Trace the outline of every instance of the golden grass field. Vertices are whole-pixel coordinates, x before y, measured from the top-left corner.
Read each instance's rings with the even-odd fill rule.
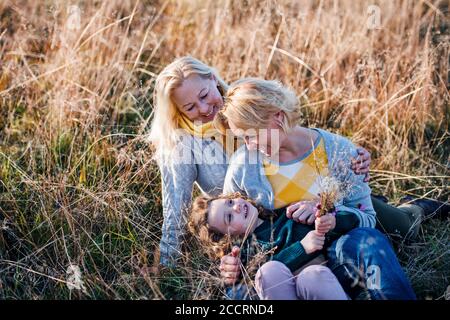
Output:
[[[224,1],[149,1],[138,0],[80,1],[47,0],[25,1],[2,0],[0,4],[0,299],[219,299],[222,293],[216,263],[207,261],[193,239],[189,240],[183,265],[179,269],[155,271],[162,215],[159,173],[146,138],[152,116],[152,95],[155,77],[163,67],[177,57],[189,54],[215,67],[226,81],[231,82],[245,76],[278,79],[295,90],[301,99],[305,125],[316,126],[345,135],[372,152],[371,184],[374,191],[386,195],[394,206],[404,194],[449,201],[450,161],[449,53],[450,39],[448,2],[435,0],[311,1]],[[420,299],[450,299],[450,221],[431,219],[423,224],[419,239],[413,243],[395,243],[396,252]]]

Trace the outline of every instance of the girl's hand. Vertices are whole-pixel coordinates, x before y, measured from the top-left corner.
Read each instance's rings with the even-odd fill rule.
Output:
[[[222,257],[220,265],[221,276],[224,281],[225,285],[232,285],[238,280],[240,273],[240,262],[239,256],[240,248],[236,246],[232,248],[231,253]]]
[[[358,146],[357,151],[358,155],[356,159],[354,158],[351,159],[351,167],[355,174],[364,174],[365,176],[364,182],[368,182],[370,180],[369,169],[371,161],[371,156],[369,152],[364,148]]]
[[[317,201],[299,201],[301,202],[294,203],[287,207],[286,214],[287,218],[292,219],[297,222],[312,225],[316,217],[315,215],[317,211]]]
[[[336,225],[336,219],[334,215],[330,214],[327,214],[320,217],[317,217],[315,221],[315,228],[317,232],[323,235],[324,235],[328,232],[334,229]]]
[[[302,245],[306,253],[309,254],[315,252],[315,251],[323,249],[325,238],[324,234],[320,234],[315,230],[313,230],[308,233],[300,242]]]

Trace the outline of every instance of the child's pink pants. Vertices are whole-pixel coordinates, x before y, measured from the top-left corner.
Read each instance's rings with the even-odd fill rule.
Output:
[[[276,261],[269,261],[262,266],[256,274],[255,283],[256,290],[260,298],[264,300],[348,300],[347,296],[337,279],[330,269],[321,265],[311,265],[302,270],[298,275],[294,276],[287,266],[280,262]]]

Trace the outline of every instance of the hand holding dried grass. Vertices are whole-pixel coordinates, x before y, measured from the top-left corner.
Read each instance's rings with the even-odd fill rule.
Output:
[[[326,215],[324,214],[335,212],[335,204],[342,196],[339,182],[335,178],[328,176],[322,179],[320,184],[321,191],[319,195],[320,199],[319,203],[317,206],[318,211],[315,217],[320,217]]]

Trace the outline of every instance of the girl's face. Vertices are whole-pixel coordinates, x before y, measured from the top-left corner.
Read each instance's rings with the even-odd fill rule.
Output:
[[[213,76],[210,78],[204,78],[196,74],[192,74],[183,81],[182,85],[173,91],[172,99],[179,111],[188,117],[193,122],[199,122],[206,123],[212,121],[217,112],[223,107],[223,99],[217,87],[218,83],[217,79]]]
[[[230,121],[228,123],[229,127],[233,134],[242,138],[245,142],[247,149],[251,151],[257,150],[266,156],[270,158],[277,154],[286,136],[283,130],[281,130],[279,123],[283,118],[284,114],[281,112],[277,112],[276,114],[272,115],[269,124],[267,128],[247,130],[243,130],[238,128]]]
[[[214,230],[223,234],[227,234],[236,236],[248,234],[252,233],[256,227],[256,223],[258,219],[258,212],[257,208],[247,201],[240,198],[233,199],[218,199],[211,202],[208,217],[208,225]]]

